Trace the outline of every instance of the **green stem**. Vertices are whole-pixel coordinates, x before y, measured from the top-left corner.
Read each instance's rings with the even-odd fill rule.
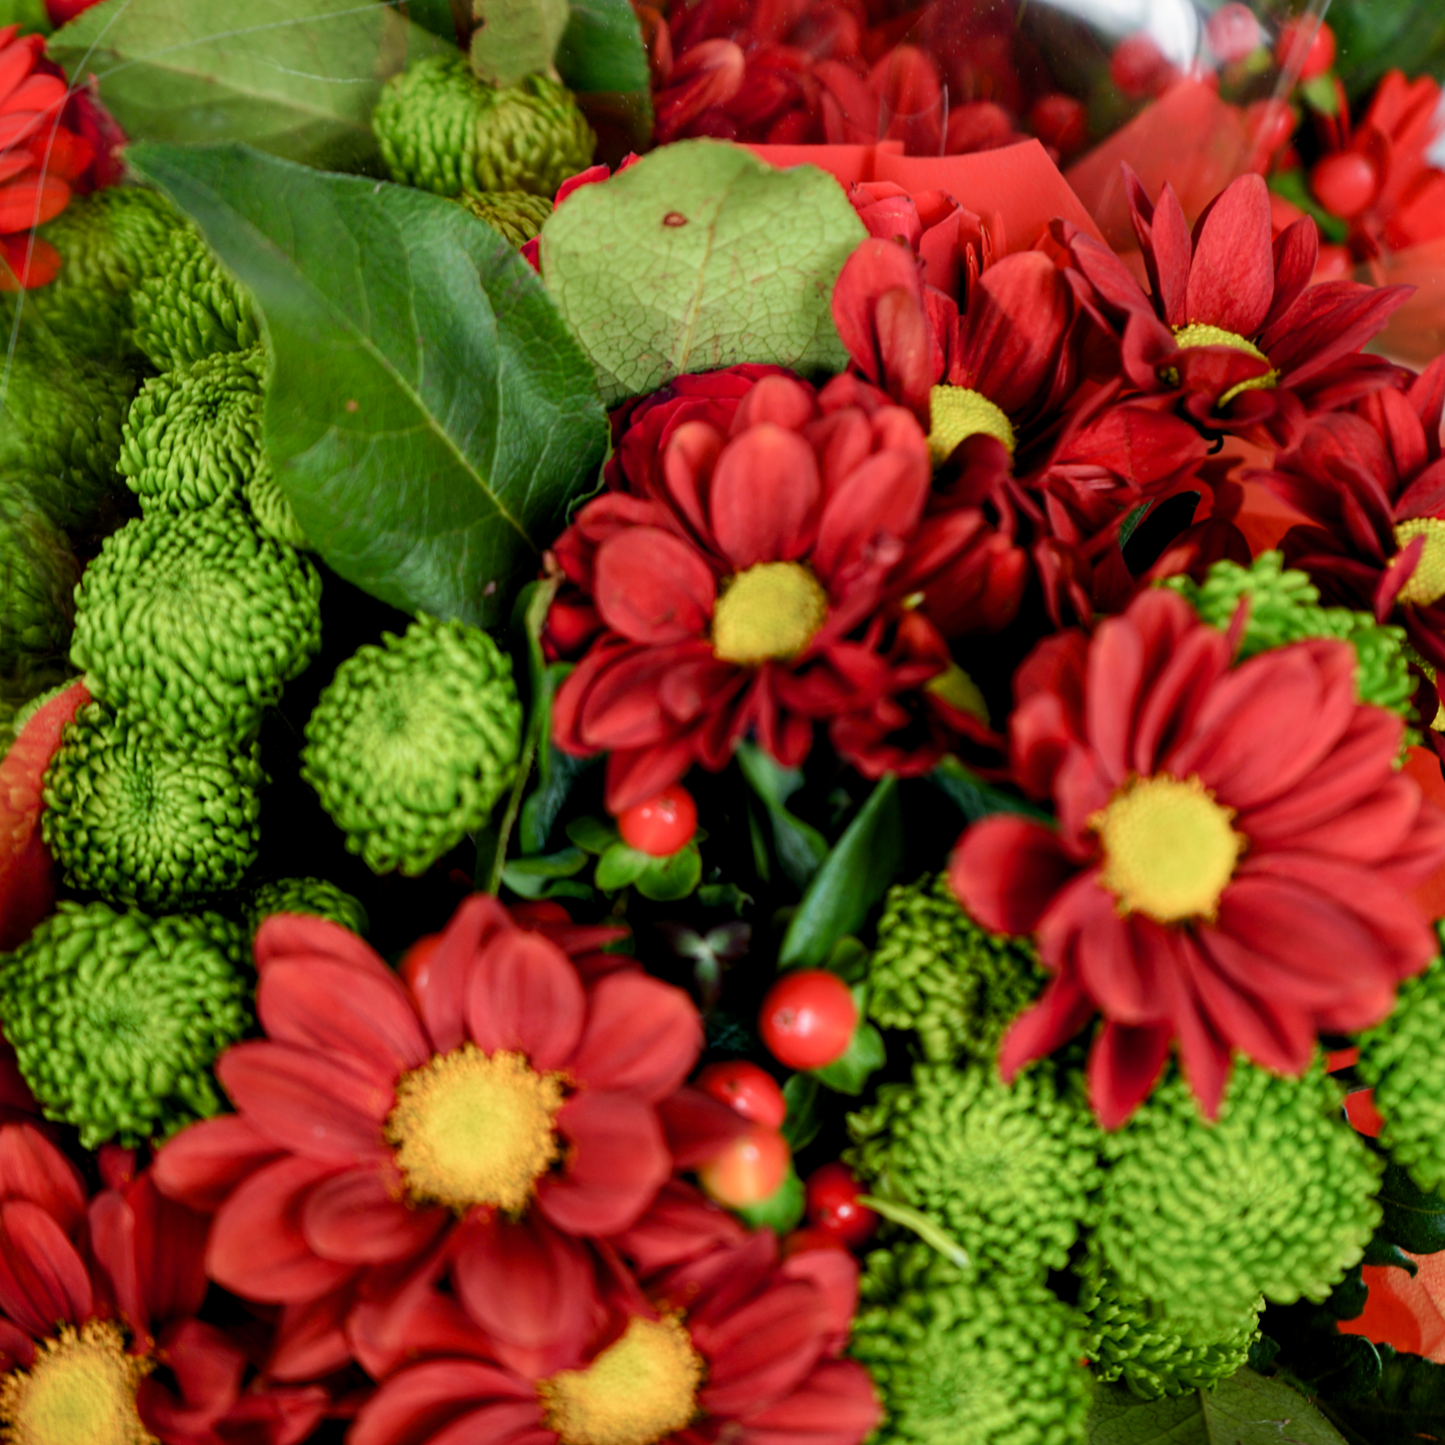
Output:
[[[506,809],[498,826],[497,844],[487,885],[485,892],[494,895],[498,894],[502,874],[505,868],[510,835],[520,810],[537,751],[536,727],[529,726],[518,768],[517,776],[510,794]]]
[[[969,1255],[942,1227],[922,1213],[908,1206],[870,1195],[859,1195],[857,1202],[889,1220],[911,1230],[921,1239],[960,1268],[969,1268],[971,1263]]]

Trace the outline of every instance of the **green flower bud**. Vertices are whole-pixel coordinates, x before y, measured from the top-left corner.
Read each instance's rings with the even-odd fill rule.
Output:
[[[320,646],[320,578],[310,563],[290,548],[261,533],[245,513],[236,508],[214,507],[174,517],[159,515],[133,521],[108,538],[79,585],[71,661],[86,674],[93,695],[118,709],[130,707],[176,738],[244,738],[256,732],[261,709],[277,701],[286,682],[303,671]]]
[[[1166,1313],[1227,1338],[1262,1295],[1275,1302],[1321,1301],[1361,1255],[1382,1214],[1375,1195],[1383,1165],[1342,1117],[1342,1090],[1317,1063],[1301,1078],[1278,1077],[1236,1059],[1217,1123],[1205,1122],[1185,1081],[1175,1076],[1158,1087],[1121,1130],[1104,1135],[1105,1171],[1097,1239],[1102,1257],[1127,1292],[1153,1300]]]
[[[426,58],[389,81],[375,109],[372,123],[387,169],[395,181],[455,198],[466,192],[524,191],[550,199],[562,181],[590,165],[596,138],[568,90],[543,76],[532,75],[513,87],[498,90],[478,80],[465,56],[457,53]]]
[[[502,191],[463,195],[459,201],[469,212],[499,232],[515,247],[520,247],[538,235],[553,209],[552,200],[522,191]]]
[[[196,231],[188,227],[180,227],[150,256],[132,297],[135,344],[158,370],[168,370],[219,352],[245,351],[257,345],[262,335],[250,298],[222,267]]]
[[[9,679],[63,659],[68,648],[74,613],[74,589],[82,571],[67,539],[28,494],[9,481],[0,478],[0,676]]]
[[[946,1063],[964,1054],[982,1059],[991,1057],[1010,1021],[1040,993],[1044,980],[1032,943],[987,933],[963,912],[953,895],[944,873],[910,886],[896,886],[889,892],[869,966],[867,1004],[869,1016],[882,1027],[915,1030],[925,1059]]]
[[[264,883],[252,892],[246,911],[248,934],[253,937],[262,922],[273,914],[302,914],[327,919],[363,936],[367,933],[369,925],[365,908],[359,900],[327,880],[309,877],[292,877]]]
[[[1092,1391],[1089,1373],[1081,1363],[1083,1352],[1077,1315],[1041,1284],[998,1273],[979,1278],[964,1272],[923,1243],[901,1241],[891,1249],[872,1251],[866,1258],[848,1353],[865,1365],[876,1384],[886,1415],[871,1445],[1050,1445],[1083,1445]]]
[[[42,833],[70,888],[149,908],[169,908],[188,898],[236,888],[255,857],[259,846],[261,770],[255,747],[233,748],[227,741],[171,740],[134,714],[115,715],[101,704],[91,704],[66,728],[62,745],[45,773]]]
[[[961,1245],[976,1266],[1035,1276],[1067,1264],[1069,1251],[1093,1213],[1092,1196],[1099,1184],[1099,1130],[1076,1082],[1059,1091],[1047,1067],[1031,1067],[1006,1086],[991,1066],[976,1064],[960,1070],[946,1065],[918,1064],[911,1084],[883,1084],[874,1104],[848,1117],[848,1127],[855,1146],[842,1156],[876,1195],[932,1215]]]
[[[134,911],[119,912],[102,903],[62,903],[17,951],[0,959],[0,1024],[16,1052],[19,1069],[48,1118],[77,1126],[82,1145],[90,1150],[110,1139],[131,1147],[218,1112],[222,1103],[209,1071],[217,1055],[242,1035],[250,1023],[248,980],[241,969],[245,938],[239,926],[213,913],[153,918]]]
[[[341,664],[306,725],[301,774],[316,790],[326,811],[346,836],[346,845],[377,872],[420,873],[484,823],[513,779],[520,749],[521,713],[508,658],[483,631],[422,616],[400,637],[383,633],[383,646],[366,645]]]

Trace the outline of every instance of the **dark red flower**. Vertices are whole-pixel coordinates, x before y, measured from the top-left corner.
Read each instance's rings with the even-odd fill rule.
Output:
[[[1343,642],[1310,639],[1231,667],[1231,638],[1203,624],[1178,594],[1154,588],[1094,631],[1061,633],[1036,647],[1016,676],[1010,739],[1015,776],[1028,795],[1053,802],[1058,826],[997,814],[966,831],[954,857],[950,879],[964,906],[990,929],[1034,934],[1052,981],[1040,1001],[1017,1020],[1003,1043],[999,1065],[1006,1076],[1074,1036],[1097,1011],[1104,1016],[1088,1064],[1093,1106],[1108,1127],[1120,1124],[1150,1091],[1176,1040],[1190,1085],[1211,1117],[1217,1110],[1235,1048],[1277,1073],[1300,1073],[1311,1061],[1318,1033],[1362,1030],[1388,1014],[1398,982],[1426,966],[1438,943],[1408,891],[1445,862],[1445,816],[1423,801],[1417,784],[1395,770],[1404,724],[1390,712],[1355,701],[1355,651]]]
[[[608,751],[607,802],[615,813],[662,790],[695,763],[718,771],[749,732],[779,762],[796,767],[809,752],[815,721],[829,723],[835,746],[866,775],[927,770],[940,756],[939,742],[925,738],[905,756],[870,744],[946,666],[947,649],[923,641],[935,603],[948,610],[960,565],[990,571],[993,561],[980,518],[940,522],[925,517],[931,481],[927,443],[913,416],[850,384],[818,394],[794,377],[731,373],[672,387],[673,396],[636,409],[618,448],[619,469],[630,490],[610,492],[585,506],[554,551],[572,587],[553,608],[553,640],[584,638],[594,616],[598,627],[586,654],[559,689],[552,716],[557,744],[577,756]],[[917,611],[910,642],[897,639],[900,612]],[[849,715],[875,720],[850,731]],[[889,699],[903,706],[886,718]]]
[[[1126,169],[1131,211],[1152,289],[1146,294],[1115,253],[1083,233],[1064,227],[1075,262],[1093,289],[1086,302],[1099,322],[1119,339],[1121,372],[1144,392],[1174,391],[1185,414],[1207,430],[1237,432],[1264,443],[1294,444],[1307,415],[1340,407],[1389,382],[1394,371],[1387,362],[1359,351],[1409,295],[1406,287],[1375,288],[1343,280],[1310,285],[1319,246],[1314,222],[1303,217],[1272,240],[1269,194],[1261,177],[1251,174],[1236,179],[1205,209],[1191,235],[1177,197],[1168,184],[1152,206],[1136,175]]]
[[[332,1295],[334,1337],[348,1306],[337,1291],[385,1286],[446,1245],[459,1281],[485,1298],[504,1293],[508,1274],[528,1262],[538,1303],[558,1295],[558,1307],[513,1344],[521,1360],[546,1359],[592,1327],[597,1302],[585,1238],[614,1234],[635,1221],[677,1167],[692,1167],[735,1133],[739,1122],[723,1107],[679,1091],[702,1046],[701,1022],[688,996],[631,965],[585,982],[567,955],[540,933],[519,928],[494,899],[477,895],[463,904],[435,946],[401,980],[353,933],[320,919],[278,916],[257,932],[258,1015],[267,1038],[234,1046],[219,1058],[216,1073],[239,1113],[193,1125],[160,1150],[154,1168],[158,1183],[176,1198],[214,1214],[205,1262],[211,1278],[251,1300],[301,1306]]]

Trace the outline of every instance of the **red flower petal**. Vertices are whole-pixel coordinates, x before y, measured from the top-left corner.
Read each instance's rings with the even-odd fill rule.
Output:
[[[344,1328],[352,1303],[351,1290],[342,1289],[314,1300],[284,1306],[282,1310],[265,1364],[265,1373],[274,1380],[299,1381],[321,1378],[345,1368],[351,1363],[352,1354]]]
[[[712,480],[709,507],[713,536],[736,571],[742,571],[760,562],[794,560],[805,555],[812,543],[822,488],[814,450],[800,434],[768,421],[749,427],[725,446],[718,458]]]
[[[558,947],[539,934],[510,928],[494,936],[474,962],[465,997],[466,1030],[478,1047],[488,1054],[501,1050],[523,1053],[537,1071],[550,1071],[566,1066],[582,1034],[586,1000],[576,969]]]
[[[408,983],[436,1052],[450,1052],[464,1041],[465,997],[473,961],[484,944],[498,929],[511,929],[512,921],[500,903],[491,895],[473,894],[460,905],[428,959],[411,974]]]
[[[1090,1052],[1087,1070],[1089,1100],[1101,1125],[1108,1130],[1121,1127],[1152,1090],[1167,1062],[1172,1031],[1168,1024],[1131,1027],[1106,1020],[1097,1035]]]
[[[447,1425],[475,1410],[483,1401],[515,1402],[536,1399],[530,1385],[491,1365],[465,1359],[432,1360],[401,1371],[363,1405],[348,1433],[352,1445],[422,1445]]]
[[[354,932],[330,920],[310,915],[274,914],[263,920],[256,933],[253,949],[258,972],[264,973],[272,962],[287,959],[325,959],[342,964],[380,979],[395,977],[392,972],[370,946]]]
[[[708,1362],[708,1380],[698,1396],[699,1406],[709,1414],[728,1417],[762,1409],[794,1391],[819,1361],[830,1326],[830,1311],[820,1291],[800,1281],[775,1286],[713,1325],[695,1323],[692,1337]]]
[[[673,1092],[691,1071],[703,1046],[702,1024],[692,1000],[683,991],[640,972],[613,974],[599,981],[588,996],[588,1015],[580,1043],[567,1065],[569,1073],[579,1081],[599,1090],[626,1090],[654,1102]]]
[[[739,1445],[853,1445],[869,1437],[878,1424],[883,1412],[867,1370],[854,1361],[824,1361],[790,1394],[762,1409],[749,1414],[740,1422]]]
[[[632,641],[658,645],[680,642],[705,634],[712,616],[717,588],[711,571],[696,550],[674,534],[654,527],[634,527],[618,532],[603,543],[596,553],[594,591],[597,608],[605,624]]]
[[[657,1112],[675,1169],[691,1169],[714,1156],[729,1142],[748,1131],[749,1122],[728,1106],[693,1088],[683,1087],[656,1103]]]
[[[52,1335],[58,1323],[81,1324],[93,1314],[94,1300],[90,1279],[84,1264],[58,1223],[37,1204],[17,1199],[0,1205],[0,1311],[37,1339]]]
[[[695,1259],[720,1246],[737,1246],[747,1237],[737,1220],[686,1182],[675,1179],[666,1183],[642,1218],[612,1241],[643,1277],[690,1259]]]
[[[334,1174],[310,1188],[300,1213],[301,1228],[308,1245],[320,1257],[346,1264],[383,1264],[420,1254],[451,1222],[449,1211],[438,1207],[414,1207],[391,1192],[378,1169],[368,1167]]]
[[[1274,288],[1274,259],[1268,190],[1262,178],[1250,173],[1232,182],[1209,208],[1198,229],[1186,295],[1187,321],[1213,325],[1246,338],[1253,337],[1262,327],[1270,311]]]
[[[225,1115],[190,1125],[165,1144],[157,1155],[151,1169],[152,1178],[168,1196],[203,1212],[213,1212],[239,1183],[280,1153],[278,1146],[239,1115]]]
[[[194,1319],[185,1319],[168,1326],[158,1342],[168,1369],[180,1389],[179,1398],[152,1374],[142,1381],[137,1393],[137,1405],[143,1424],[159,1439],[186,1441],[205,1436],[236,1402],[247,1362],[244,1353],[221,1329]]]
[[[0,186],[0,232],[7,234],[31,230],[52,219],[65,209],[71,197],[70,186],[56,177],[30,179],[20,178]],[[12,263],[12,267],[22,278],[22,285],[35,283]]]
[[[1031,934],[1059,891],[1078,870],[1078,864],[1064,850],[1057,834],[1042,824],[1016,816],[994,815],[972,825],[962,836],[950,864],[950,886],[966,911],[986,928],[996,933]]]
[[[858,1263],[848,1251],[831,1248],[805,1249],[789,1255],[778,1267],[785,1277],[806,1280],[817,1289],[831,1311],[832,1321],[827,1349],[830,1354],[840,1354],[847,1342],[849,1331],[858,1306]]]
[[[72,1232],[85,1215],[87,1192],[79,1172],[73,1164],[33,1126],[25,1123],[0,1125],[0,1199],[25,1199],[37,1204],[58,1221],[67,1232]]]

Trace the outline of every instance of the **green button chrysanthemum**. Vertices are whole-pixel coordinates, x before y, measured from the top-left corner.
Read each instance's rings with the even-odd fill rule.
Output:
[[[1217,1123],[1206,1123],[1183,1079],[1174,1076],[1159,1087],[1121,1130],[1104,1136],[1107,1160],[1097,1240],[1103,1258],[1127,1291],[1153,1300],[1165,1312],[1196,1321],[1202,1329],[1233,1331],[1261,1294],[1272,1301],[1322,1300],[1362,1254],[1382,1212],[1374,1196],[1383,1165],[1342,1117],[1342,1090],[1317,1063],[1301,1078],[1283,1078],[1236,1059]]]
[[[98,557],[86,570],[78,591],[72,662],[86,673],[93,695],[119,709],[130,707],[175,737],[245,738],[257,729],[261,709],[277,700],[286,682],[301,672],[320,647],[320,577],[310,563],[284,544],[262,533],[240,508],[214,507],[174,517],[159,515],[133,521],[107,539]]]
[[[68,648],[74,613],[74,588],[82,570],[67,540],[29,494],[5,478],[0,478],[0,678],[9,679],[63,658]]]
[[[131,1147],[219,1110],[222,1102],[210,1073],[213,1060],[248,1028],[250,986],[241,967],[245,938],[240,926],[212,913],[152,918],[138,912],[63,902],[22,947],[0,959],[0,1025],[16,1052],[20,1071],[48,1118],[77,1126],[86,1149],[112,1139]]]
[[[377,872],[420,873],[482,824],[513,779],[520,749],[521,711],[508,658],[483,631],[422,616],[402,637],[383,633],[383,646],[367,645],[341,664],[307,722],[301,774],[319,794],[323,807],[346,836],[346,845]]]
[[[186,365],[214,353],[249,350],[261,341],[259,325],[249,296],[222,267],[200,236],[190,227],[179,227],[147,259],[142,276],[132,295],[135,345],[159,371]]]
[[[868,1015],[882,1027],[916,1031],[924,1059],[946,1063],[964,1054],[981,1059],[991,1057],[1010,1021],[1039,993],[1045,980],[1031,943],[988,933],[971,920],[958,905],[944,873],[911,886],[895,886],[888,894],[868,972]]]
[[[531,76],[514,86],[497,90],[476,78],[466,57],[455,53],[425,58],[388,82],[371,120],[388,171],[395,181],[454,198],[468,192],[524,191],[550,199],[562,181],[590,165],[596,138],[569,91],[540,74]]]
[[[311,545],[304,533],[290,503],[277,482],[269,458],[263,453],[256,469],[248,480],[243,491],[244,500],[261,530],[292,547],[311,550]]]
[[[1042,1284],[1002,1274],[973,1278],[924,1244],[907,1242],[867,1255],[848,1352],[866,1366],[876,1385],[886,1414],[872,1445],[1083,1445],[1092,1389],[1088,1372],[1081,1363],[1083,1353],[1078,1317]]]
[[[1092,1198],[1099,1184],[1099,1131],[1080,1089],[1071,1082],[1060,1091],[1047,1067],[1031,1067],[1006,1086],[991,1065],[976,1064],[959,1070],[947,1065],[916,1065],[912,1084],[884,1084],[874,1104],[848,1118],[855,1147],[843,1156],[874,1194],[931,1215],[959,1242],[975,1264],[1027,1275],[1065,1266],[1070,1249],[1093,1212]]]
[[[253,936],[265,918],[280,913],[308,915],[327,919],[363,936],[368,932],[368,918],[364,907],[358,899],[327,880],[310,877],[291,877],[264,883],[252,892],[246,908],[246,920],[249,934]]]
[[[460,199],[462,205],[472,214],[502,234],[513,246],[520,247],[538,235],[553,209],[552,200],[522,191],[464,194]]]
[[[120,902],[164,910],[186,899],[236,888],[257,854],[260,830],[259,788],[264,780],[254,746],[191,738],[173,740],[132,713],[118,716],[101,704],[91,704],[66,729],[62,745],[45,774],[42,835],[70,887]]]

